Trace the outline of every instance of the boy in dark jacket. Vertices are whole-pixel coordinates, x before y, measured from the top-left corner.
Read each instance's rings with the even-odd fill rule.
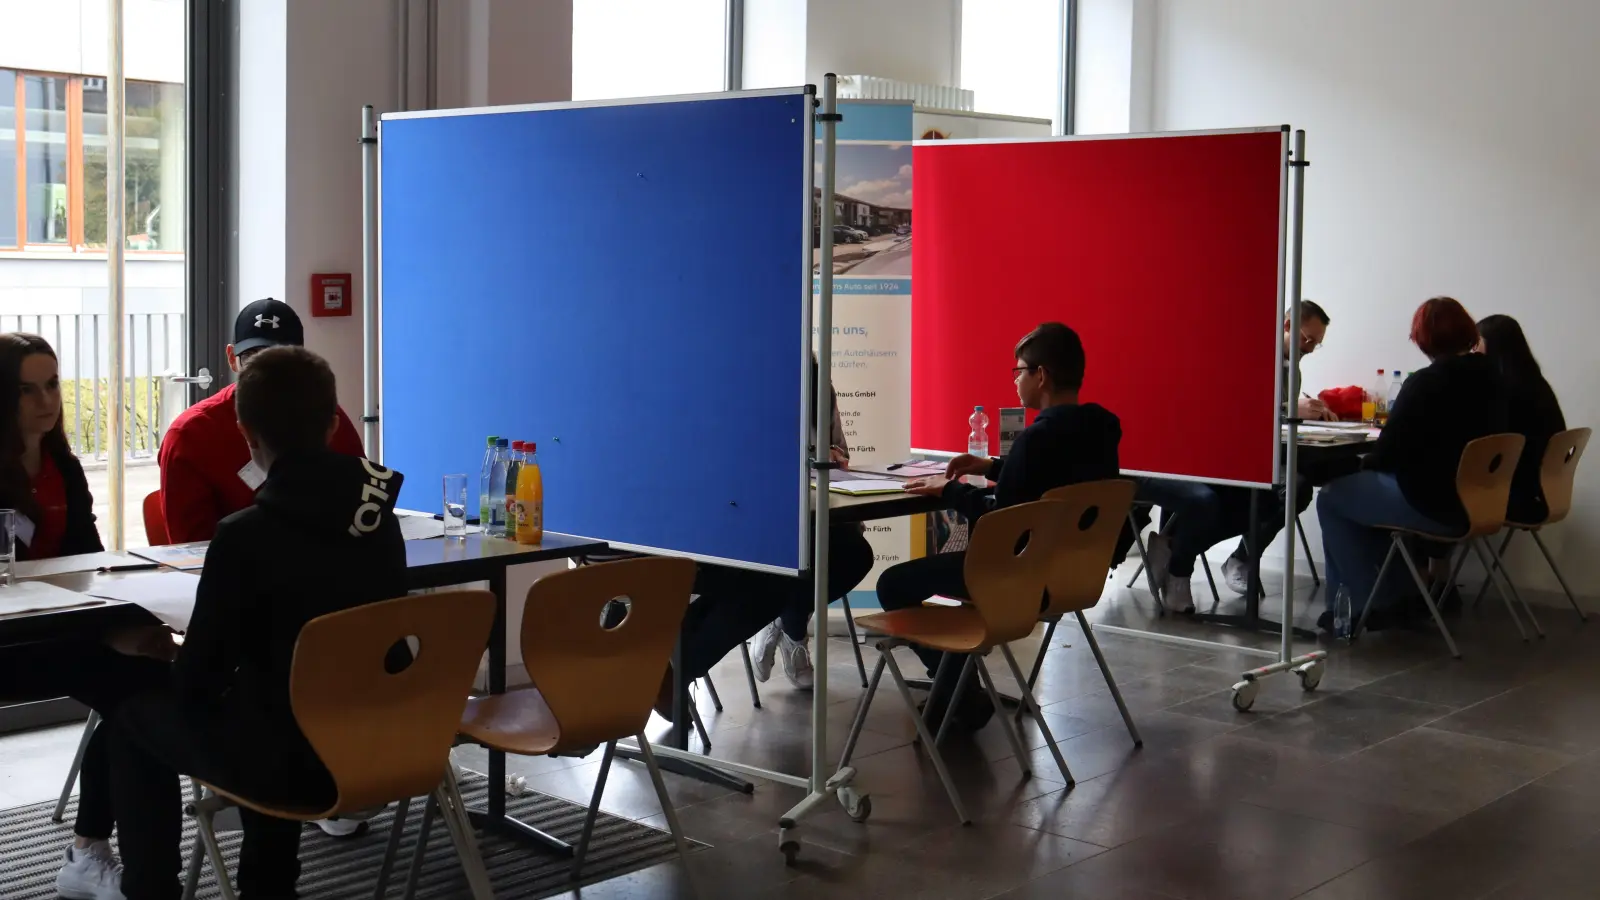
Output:
[[[1061,323],[1046,323],[1024,336],[1015,347],[1014,378],[1022,405],[1039,412],[1034,422],[1017,438],[1005,459],[987,459],[964,454],[950,461],[945,476],[907,484],[907,491],[941,497],[966,517],[972,529],[988,511],[1038,500],[1049,490],[1069,484],[1112,478],[1119,474],[1120,423],[1116,415],[1096,404],[1078,402],[1086,365],[1082,342],[1074,330]],[[901,563],[883,572],[876,587],[883,609],[892,610],[916,606],[936,595],[960,599],[968,597],[963,575],[965,551],[933,555]],[[957,702],[955,724],[967,730],[979,730],[994,712],[987,695],[975,685]],[[953,659],[929,700],[931,721],[939,721],[962,665]],[[940,652],[918,647],[916,651],[933,675],[943,657]],[[994,482],[993,488],[964,484],[959,478],[980,475]]]

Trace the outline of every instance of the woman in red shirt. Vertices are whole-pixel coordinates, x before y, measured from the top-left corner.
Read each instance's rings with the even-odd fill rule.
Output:
[[[16,556],[20,559],[40,559],[102,551],[103,546],[94,521],[93,502],[83,469],[68,444],[62,420],[62,401],[56,353],[44,338],[26,333],[0,333],[0,438],[0,507],[16,510]]]

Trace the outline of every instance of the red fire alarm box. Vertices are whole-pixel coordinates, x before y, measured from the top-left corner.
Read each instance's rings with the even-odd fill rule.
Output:
[[[310,310],[313,317],[351,316],[353,303],[351,274],[315,274],[311,276]]]

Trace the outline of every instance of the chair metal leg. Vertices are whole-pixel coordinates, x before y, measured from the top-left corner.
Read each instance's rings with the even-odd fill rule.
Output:
[[[997,717],[1017,760],[1024,781],[1032,778],[1031,758],[1021,740],[1016,727],[1009,717],[1003,715]],[[975,653],[972,658],[985,690],[996,710],[1002,709],[999,695],[994,686],[992,676],[984,662],[983,658]]]
[[[425,804],[416,844],[409,867],[406,886],[402,900],[414,900],[418,884],[433,820],[439,810],[438,791],[430,796]]]
[[[399,848],[408,816],[411,797],[398,801],[386,847],[385,854],[380,867],[374,893],[374,900],[385,900],[388,890],[388,885],[392,876],[394,862],[398,854]]]
[[[493,888],[477,844],[473,828],[467,815],[465,803],[461,797],[453,763],[447,763],[444,781],[435,793],[439,798],[441,815],[451,835],[458,857],[466,875],[474,900],[494,900]]]
[[[1393,536],[1394,545],[1412,575],[1414,582],[1422,593],[1425,602],[1436,624],[1439,628],[1446,642],[1452,657],[1459,659],[1461,654],[1432,596],[1431,589],[1404,545],[1401,537],[1397,534]],[[1382,582],[1380,572],[1380,581],[1374,585],[1374,595]],[[1369,608],[1372,601],[1369,597]]]
[[[1031,690],[1035,684],[1041,671],[1045,656],[1049,648],[1059,621],[1059,617],[1046,619],[1047,628],[1040,645],[1039,651],[1029,672],[1028,688]],[[1014,714],[1014,721],[1020,724],[1026,713],[1026,708],[1019,703]]]
[[[1352,644],[1356,642],[1365,627],[1376,597],[1398,549],[1400,548],[1400,539],[1398,535],[1392,535],[1391,545],[1380,568],[1378,576],[1357,620],[1351,627],[1347,641]]]
[[[705,752],[709,754],[712,745],[695,702],[691,698],[688,707],[692,725],[701,741]]]
[[[1504,564],[1502,555],[1496,552],[1486,538],[1481,538],[1479,542],[1481,549],[1492,557],[1495,570],[1504,586],[1509,590],[1512,596],[1522,608],[1540,639],[1547,637],[1538,622],[1534,611],[1527,601],[1521,595]]]
[[[942,677],[954,658],[954,654],[942,653],[940,657],[940,661],[927,685],[929,695],[919,717],[927,724],[932,725],[931,716],[935,710],[932,702],[934,687],[940,683]],[[895,641],[888,643],[880,643],[879,647],[881,652],[889,653],[896,647],[904,645],[902,641]]]
[[[644,760],[670,831],[674,839],[680,861],[685,861],[688,854],[687,843],[673,804],[668,793],[658,764],[652,748],[644,733],[640,732],[635,738]]]
[[[183,900],[193,900],[197,897],[200,874],[206,857],[206,851],[205,842],[198,835],[192,846],[185,872],[184,886],[182,896]]]
[[[911,714],[920,738],[927,749],[935,769],[951,801],[960,821],[964,826],[972,821],[963,804],[959,793],[922,716],[918,715],[913,697],[897,662],[890,652],[883,652],[881,658],[886,662],[892,677],[906,707]]]
[[[1580,621],[1587,621],[1586,613],[1579,604],[1559,569],[1553,557],[1544,544],[1537,529],[1529,532],[1538,547],[1546,560],[1571,604],[1580,617]]]
[[[102,719],[97,712],[91,711],[87,720],[67,776],[51,819],[54,823],[62,823],[65,811],[78,778],[87,748],[94,733]]]
[[[761,701],[756,680],[748,642],[744,642],[739,645],[748,685],[752,706],[757,709],[761,709]]]
[[[955,717],[954,713],[960,698],[964,696],[964,692],[971,678],[977,659],[976,655],[968,654],[965,658],[962,670],[957,680],[956,686],[945,708],[935,739],[935,743],[941,743]],[[996,710],[1001,710],[1000,706],[996,704]]]
[[[206,853],[212,865],[219,891],[223,900],[237,900],[222,851],[214,829],[214,818],[216,810],[213,805],[205,801],[196,804],[197,832],[204,844]]]
[[[839,598],[846,622],[847,630],[857,664],[862,686],[864,689],[868,684],[868,679],[856,626],[847,596]]]
[[[886,666],[886,657],[890,650],[881,650],[873,671],[869,684],[858,703],[858,708],[848,735],[838,768],[843,769],[849,764],[859,736],[864,727],[870,706]]]
[[[1146,564],[1148,557],[1147,546],[1130,510],[1128,517],[1129,525],[1133,530],[1136,543],[1139,548],[1141,557],[1140,569],[1145,575],[1148,587],[1156,602],[1156,607],[1159,617],[1165,616],[1166,612],[1164,602],[1154,574]],[[1132,587],[1132,580],[1130,580],[1128,587]],[[1136,571],[1134,579],[1139,575]]]
[[[1214,579],[1213,574],[1206,556],[1202,553],[1199,558],[1213,598],[1213,603],[1210,609],[1211,614],[1215,612],[1220,603],[1220,595],[1217,589]]]
[[[1001,645],[1000,649],[1019,687],[1021,702],[1027,706],[1035,719],[1066,784],[1070,787],[1075,786],[1075,781],[1040,708],[1031,691],[1027,687],[1020,669],[1008,645]]]
[[[1135,571],[1125,584],[1125,588],[1132,589],[1139,579],[1140,575],[1143,574],[1145,566],[1142,560],[1136,567]]]
[[[594,825],[603,795],[605,786],[616,749],[616,741],[606,743],[603,755],[602,763],[589,806],[585,818],[579,841],[576,846],[574,858],[570,873],[571,880],[579,880]]]
[[[724,708],[711,676],[707,674],[702,679],[709,695],[712,700],[715,711],[719,713],[723,712]]]
[[[1526,642],[1530,640],[1529,634],[1523,625],[1513,600],[1513,591],[1502,585],[1502,581],[1493,577],[1498,574],[1503,577],[1504,573],[1495,571],[1495,562],[1484,549],[1477,540],[1467,542],[1493,581],[1497,593],[1501,598],[1523,641]]]
[[[1297,526],[1296,528],[1307,563],[1310,568],[1315,586],[1321,586],[1322,582],[1314,560],[1308,538],[1298,513],[1296,519]]]
[[[1103,675],[1135,746],[1142,747],[1143,741],[1132,716],[1121,694],[1118,686],[1089,623],[1082,611],[1077,611],[1076,615],[1087,643]],[[1031,694],[1032,686],[1031,682],[1027,687]]]
[[[1491,574],[1486,571],[1484,579],[1471,604],[1472,608],[1476,608],[1488,590],[1491,582]],[[1508,529],[1498,552],[1498,557],[1502,559],[1516,530]],[[1465,549],[1463,548],[1462,553],[1464,558]],[[1450,585],[1446,585],[1447,590]]]

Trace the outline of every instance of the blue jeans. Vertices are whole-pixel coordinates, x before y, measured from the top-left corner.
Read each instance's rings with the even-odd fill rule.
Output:
[[[1332,610],[1340,588],[1348,590],[1353,612],[1362,610],[1370,596],[1378,609],[1383,609],[1402,597],[1413,583],[1404,561],[1398,558],[1391,563],[1380,590],[1374,597],[1372,592],[1380,570],[1392,544],[1391,533],[1375,526],[1394,526],[1442,535],[1455,534],[1461,530],[1435,521],[1414,509],[1404,498],[1393,473],[1363,471],[1334,480],[1323,488],[1316,502],[1326,560],[1323,571],[1325,604]]]

